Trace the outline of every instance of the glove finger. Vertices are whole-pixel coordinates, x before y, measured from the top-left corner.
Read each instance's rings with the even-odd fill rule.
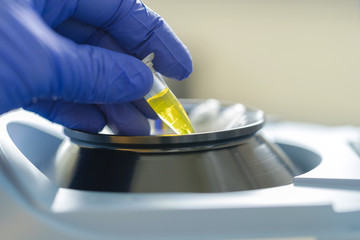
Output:
[[[82,104],[71,103],[62,101],[41,100],[37,102],[24,108],[25,109],[34,112],[47,119],[51,121],[62,125],[68,128],[92,133],[97,133],[103,129],[106,124],[106,120],[103,114],[96,105]]]
[[[138,59],[142,59],[150,53],[155,52],[154,66],[157,70],[166,76],[178,79],[186,78],[192,71],[192,61],[189,52],[185,46],[175,34],[167,23],[158,15],[139,1],[133,0],[108,0],[104,1],[92,0],[79,0],[78,4],[73,16],[80,21],[94,26],[103,28],[106,31],[123,47],[132,55],[136,56]]]
[[[0,10],[2,20],[12,24],[6,25],[2,28],[4,45],[1,49],[1,58],[0,62],[5,64],[4,68],[8,70],[4,73],[0,71],[1,80],[11,86],[5,96],[13,102],[5,110],[28,105],[33,98],[50,99],[54,96],[59,99],[72,102],[85,103],[116,103],[133,101],[141,98],[152,88],[152,74],[149,68],[139,60],[131,56],[97,47],[86,45],[79,45],[57,34],[45,24],[39,16],[32,10],[15,1],[14,6],[8,3],[10,10]],[[25,14],[31,21],[23,17],[21,13]],[[26,44],[23,43],[26,38]]]
[[[42,35],[49,41],[43,42],[43,49],[50,65],[52,76],[45,77],[52,80],[51,85],[47,90],[52,92],[38,93],[34,97],[50,97],[54,96],[63,100],[82,103],[111,103],[128,102],[142,98],[152,87],[152,74],[148,67],[137,58],[124,54],[89,45],[79,45],[55,33],[47,25],[39,23],[38,29],[31,29],[31,31],[41,31]],[[33,39],[38,42],[39,39]]]
[[[100,47],[119,52],[126,53],[126,50],[119,45],[112,37],[103,30],[101,28],[97,28],[85,23],[80,22],[74,19],[70,18],[58,26],[56,30],[59,34],[72,40],[79,44],[88,44]],[[136,107],[147,117],[153,119],[157,119],[158,117],[157,115],[143,97],[142,99],[132,102],[132,104]]]
[[[78,1],[68,0],[34,0],[28,3],[32,5],[31,6],[42,18],[52,29],[70,17],[73,13],[76,7]]]
[[[143,98],[132,102],[132,104],[148,118],[154,119],[158,119],[158,116],[148,103],[148,102]]]
[[[84,103],[116,103],[133,101],[141,98],[149,91],[152,86],[153,80],[152,74],[149,68],[139,60],[128,55],[88,45],[77,45],[69,40],[64,39],[61,51],[57,51],[55,58],[57,64],[55,68],[59,71],[55,75],[58,85],[53,87],[56,96],[65,100],[70,101]]]
[[[150,127],[149,123],[147,119],[135,106],[130,103],[125,103],[121,104],[109,104],[99,105],[99,107],[103,112],[106,117],[107,123],[109,127],[115,134],[122,135],[134,135],[141,136],[150,134]]]
[[[67,38],[72,40],[78,44],[87,44],[99,47],[118,52],[123,53],[129,54],[127,50],[122,47],[114,38],[102,29],[98,27],[95,27],[72,18],[69,18],[58,26],[56,29],[56,32]]]

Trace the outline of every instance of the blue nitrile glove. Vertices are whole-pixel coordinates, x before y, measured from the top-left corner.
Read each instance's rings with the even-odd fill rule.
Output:
[[[23,107],[70,128],[91,132],[99,132],[107,123],[121,135],[145,135],[150,133],[146,117],[157,117],[142,98],[152,86],[152,72],[140,61],[151,52],[155,53],[154,67],[165,76],[180,79],[187,77],[192,71],[191,58],[186,48],[162,18],[138,1],[132,0],[0,0],[0,114],[16,108]]]

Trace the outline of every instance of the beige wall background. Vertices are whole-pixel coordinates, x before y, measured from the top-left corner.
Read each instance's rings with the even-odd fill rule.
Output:
[[[360,11],[357,0],[225,0],[221,1],[201,0],[144,0],[145,4],[164,17],[178,35],[188,47],[192,55],[194,63],[194,73],[181,83],[171,84],[173,91],[181,97],[198,98],[214,98],[239,102],[263,109],[267,115],[275,115],[282,119],[318,123],[329,125],[353,125],[360,126]]]

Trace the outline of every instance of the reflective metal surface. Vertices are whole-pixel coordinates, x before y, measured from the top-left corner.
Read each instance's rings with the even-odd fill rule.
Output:
[[[294,165],[276,145],[267,141],[257,132],[264,125],[264,116],[261,110],[248,109],[246,113],[249,117],[247,124],[229,130],[200,133],[182,136],[141,136],[131,137],[83,133],[67,129],[65,133],[69,136],[62,144],[57,153],[56,160],[56,181],[59,186],[68,188],[86,190],[122,192],[222,192],[264,188],[290,184],[294,176],[300,173]],[[197,101],[185,103],[185,108],[197,105]]]
[[[247,108],[245,115],[247,120],[245,125],[235,126],[231,129],[216,131],[205,131],[198,133],[186,135],[173,135],[169,136],[165,135],[145,136],[125,136],[102,134],[91,134],[69,129],[65,129],[65,134],[71,138],[75,142],[81,142],[82,145],[87,144],[99,146],[102,145],[108,147],[118,147],[122,148],[128,146],[132,148],[146,148],[153,149],[158,147],[162,148],[165,147],[167,148],[172,147],[176,148],[183,147],[187,145],[193,147],[196,145],[200,145],[216,143],[220,141],[228,141],[235,138],[236,139],[252,135],[256,132],[261,129],[264,124],[265,120],[263,111],[253,108]],[[201,100],[191,100],[181,99],[184,108],[188,111],[201,102]],[[224,104],[223,107],[231,105],[231,103]]]

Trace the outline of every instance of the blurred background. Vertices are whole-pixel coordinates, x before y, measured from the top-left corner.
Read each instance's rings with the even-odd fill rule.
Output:
[[[165,18],[166,20],[189,49],[194,60],[194,72],[189,78],[181,82],[171,81],[170,86],[178,97],[195,98],[215,98],[220,100],[233,101],[260,108],[268,115],[274,115],[281,119],[333,125],[351,125],[360,126],[360,10],[358,0],[225,0],[221,1],[189,0],[143,0],[145,4]]]

